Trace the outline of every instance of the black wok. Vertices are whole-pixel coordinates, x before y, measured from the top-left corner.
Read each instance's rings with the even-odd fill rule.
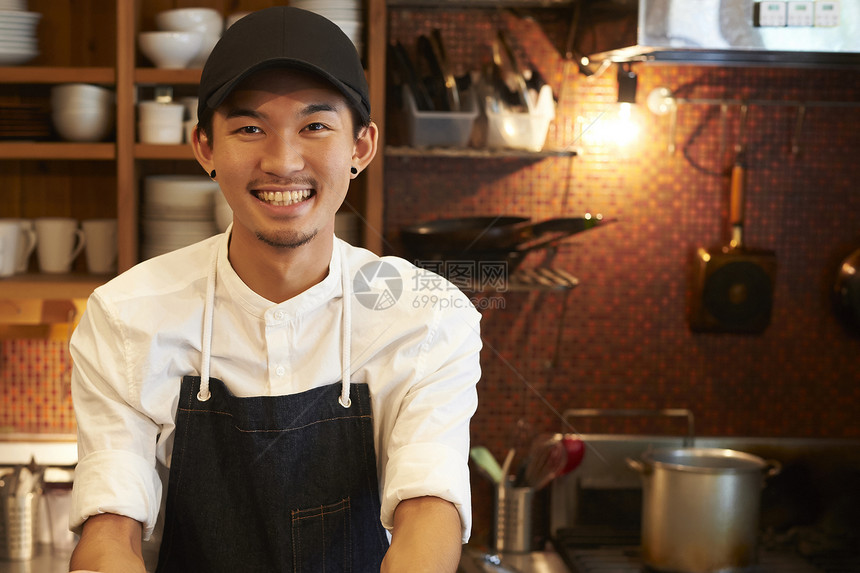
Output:
[[[599,216],[594,217],[558,218],[534,222],[525,217],[505,216],[479,216],[450,219],[444,219],[407,226],[402,229],[400,235],[403,245],[411,255],[421,257],[429,254],[448,256],[482,253],[520,252],[546,246],[574,234],[608,223]]]

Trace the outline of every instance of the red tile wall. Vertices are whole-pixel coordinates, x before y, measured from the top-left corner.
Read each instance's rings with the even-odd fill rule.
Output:
[[[848,335],[834,317],[828,296],[840,260],[860,244],[860,107],[808,107],[799,133],[800,153],[790,152],[798,107],[751,104],[744,128],[747,153],[746,244],[775,251],[778,263],[772,322],[762,335],[694,334],[688,327],[691,257],[697,248],[727,244],[728,178],[733,146],[739,142],[739,106],[729,106],[722,134],[719,105],[680,105],[674,155],[667,152],[670,119],[650,113],[644,104],[651,90],[664,85],[684,99],[860,102],[860,71],[637,65],[638,91],[634,115],[642,129],[636,143],[624,148],[579,136],[579,126],[596,120],[595,130],[615,112],[616,67],[590,79],[571,71],[563,83],[564,63],[553,46],[564,23],[536,22],[499,13],[392,11],[391,34],[411,49],[418,34],[439,26],[461,74],[485,62],[496,25],[507,27],[522,58],[533,61],[559,94],[558,115],[548,134],[547,148],[583,147],[576,158],[552,157],[543,160],[386,157],[386,232],[394,252],[397,229],[406,224],[443,217],[507,214],[541,218],[601,213],[620,222],[567,240],[551,263],[579,277],[581,286],[568,292],[514,292],[478,295],[483,303],[505,306],[483,310],[483,376],[472,438],[502,456],[520,419],[534,431],[558,431],[565,427],[558,414],[568,408],[691,408],[701,435],[860,437],[860,339]],[[574,420],[576,431],[654,431],[650,421]],[[399,117],[389,112],[389,133],[396,133]]]
[[[53,434],[73,434],[76,430],[70,392],[70,381],[71,363],[66,340],[6,340],[0,346],[0,431],[7,432]]]

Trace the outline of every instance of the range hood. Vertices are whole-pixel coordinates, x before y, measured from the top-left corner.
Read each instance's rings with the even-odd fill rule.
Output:
[[[737,66],[800,67],[841,67],[860,68],[860,0],[581,0],[578,9],[575,50],[594,62],[630,62],[645,61],[682,64]]]

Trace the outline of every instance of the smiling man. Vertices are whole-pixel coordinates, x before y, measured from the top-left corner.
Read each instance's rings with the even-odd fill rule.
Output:
[[[72,569],[101,571],[216,572],[254,571],[453,572],[471,527],[468,469],[469,421],[476,408],[480,349],[479,316],[466,297],[451,285],[397,258],[380,257],[335,238],[333,223],[351,182],[377,153],[378,129],[370,118],[368,90],[360,60],[350,40],[333,23],[313,13],[280,6],[248,15],[227,30],[203,69],[193,147],[199,163],[219,185],[233,211],[233,224],[224,234],[140,264],[95,291],[73,339],[73,395],[79,427],[79,459],[74,486],[73,527],[82,533],[71,563]]]

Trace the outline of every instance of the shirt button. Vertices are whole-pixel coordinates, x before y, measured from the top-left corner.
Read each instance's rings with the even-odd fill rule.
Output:
[[[274,318],[279,321],[284,319],[285,314],[283,311],[279,310],[274,312]]]
[[[285,367],[281,366],[278,366],[275,370],[276,375],[278,376],[282,376],[284,375],[286,371]]]

